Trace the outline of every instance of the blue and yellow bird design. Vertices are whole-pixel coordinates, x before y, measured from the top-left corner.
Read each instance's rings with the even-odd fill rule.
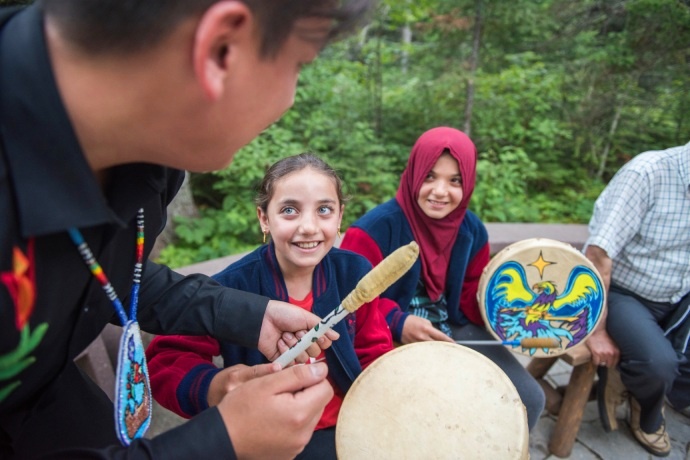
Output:
[[[486,318],[501,340],[518,340],[535,337],[556,339],[562,348],[569,348],[581,342],[595,326],[603,310],[604,296],[603,286],[598,275],[589,268],[582,265],[575,266],[569,274],[563,291],[559,292],[555,282],[546,280],[535,283],[530,289],[523,266],[515,261],[510,261],[499,266],[487,284],[485,295]],[[533,348],[529,354],[535,354]]]

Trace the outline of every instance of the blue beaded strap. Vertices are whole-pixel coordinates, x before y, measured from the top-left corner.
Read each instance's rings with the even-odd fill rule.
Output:
[[[130,311],[128,316],[112,285],[78,229],[72,227],[68,231],[69,235],[92,274],[100,283],[106,295],[111,301],[124,328],[119,347],[115,394],[115,412],[116,432],[123,445],[127,446],[135,439],[144,435],[151,423],[151,395],[148,369],[141,334],[137,320],[137,312],[139,292],[143,267],[144,249],[144,211],[142,207],[137,214],[136,256],[130,300]]]

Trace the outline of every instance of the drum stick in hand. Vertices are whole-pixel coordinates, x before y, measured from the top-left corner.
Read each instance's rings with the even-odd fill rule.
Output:
[[[417,242],[413,241],[407,245],[399,248],[387,257],[360,280],[353,291],[345,298],[337,308],[330,313],[318,324],[299,339],[297,343],[279,357],[276,361],[284,368],[328,330],[350,313],[354,312],[363,304],[371,301],[396,281],[409,270],[418,257],[419,249]]]
[[[509,340],[505,341],[491,340],[466,340],[456,341],[457,344],[464,345],[497,345],[520,346],[524,348],[557,348],[560,346],[558,340],[554,338],[524,338],[519,340]]]

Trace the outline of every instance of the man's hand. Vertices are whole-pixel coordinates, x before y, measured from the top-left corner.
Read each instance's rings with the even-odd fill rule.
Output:
[[[592,355],[592,361],[595,366],[603,365],[603,366],[612,368],[616,366],[620,358],[620,351],[616,344],[613,341],[604,328],[600,328],[590,335],[585,342]]]
[[[208,405],[213,406],[218,405],[225,395],[238,387],[242,384],[251,380],[280,371],[280,365],[276,363],[269,363],[260,365],[250,366],[239,364],[225,368],[214,376],[210,383],[207,398]]]
[[[439,330],[435,328],[429,320],[412,315],[408,315],[404,323],[401,338],[403,344],[426,341],[444,341],[454,343],[454,340]]]
[[[232,441],[237,458],[252,458],[291,459],[301,452],[310,439],[325,406],[333,396],[333,389],[326,379],[327,366],[321,363],[306,365],[299,365],[268,375],[250,380],[234,389],[223,398],[218,407]]]
[[[258,348],[260,352],[270,360],[273,361],[295,344],[299,338],[321,321],[319,317],[303,309],[284,302],[270,300],[265,313],[260,333]],[[332,342],[338,339],[339,334],[333,330],[329,330],[313,344],[308,348],[306,352],[299,355],[296,361],[302,363],[307,361],[310,357],[317,357],[324,350],[330,347]]]
[[[620,357],[620,353],[619,349],[608,334],[606,330],[606,325],[608,313],[605,307],[600,322],[596,329],[588,338],[585,343],[592,354],[592,361],[594,365],[599,366],[613,367],[617,365]],[[589,245],[585,250],[585,256],[594,264],[603,280],[605,289],[608,293],[611,281],[612,260],[604,249],[595,245]]]

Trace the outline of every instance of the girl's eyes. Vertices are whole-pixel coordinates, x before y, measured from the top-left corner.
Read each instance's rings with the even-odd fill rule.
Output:
[[[330,214],[334,212],[334,208],[327,205],[322,206],[318,207],[317,212],[321,215],[326,215]],[[284,207],[280,212],[282,214],[290,216],[295,215],[298,213],[297,209],[293,207]]]
[[[426,183],[432,182],[436,180],[436,178],[433,173],[429,173],[425,178],[425,182],[428,182]],[[460,177],[455,177],[451,179],[451,183],[457,185],[462,185],[462,178]]]

